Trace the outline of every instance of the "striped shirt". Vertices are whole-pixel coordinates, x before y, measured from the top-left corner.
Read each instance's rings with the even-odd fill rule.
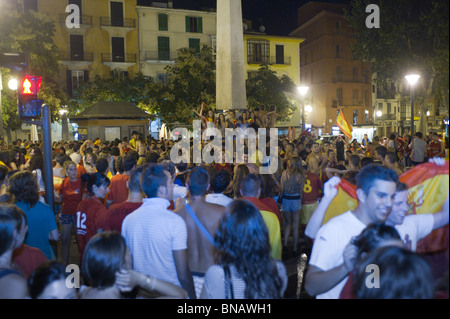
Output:
[[[172,283],[181,287],[178,278],[172,251],[187,249],[187,227],[182,217],[168,210],[170,203],[168,200],[160,198],[144,198],[142,206],[137,209],[125,218],[122,225],[122,236],[125,238],[127,245],[131,252],[133,261],[133,268],[137,271],[158,279]]]

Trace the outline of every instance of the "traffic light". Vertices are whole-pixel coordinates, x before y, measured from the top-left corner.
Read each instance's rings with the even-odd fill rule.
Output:
[[[42,77],[26,75],[23,79],[19,88],[18,103],[18,111],[19,119],[39,119],[41,116],[41,112],[42,100],[38,99],[38,93],[41,87]]]

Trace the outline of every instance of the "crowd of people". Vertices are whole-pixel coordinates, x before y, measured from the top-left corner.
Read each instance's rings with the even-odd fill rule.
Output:
[[[399,175],[417,165],[430,161],[440,165],[448,165],[444,143],[436,133],[425,138],[419,131],[414,137],[392,134],[388,137],[348,141],[342,136],[331,139],[319,139],[305,131],[297,137],[278,136],[278,168],[275,174],[259,174],[260,163],[245,156],[243,163],[173,163],[169,152],[177,141],[146,138],[133,131],[131,139],[68,141],[53,142],[52,154],[43,154],[40,143],[17,140],[0,154],[0,298],[80,298],[89,299],[150,298],[275,299],[284,297],[288,281],[284,260],[298,256],[306,249],[309,256],[304,288],[310,296],[318,298],[437,298],[443,294],[448,298],[448,272],[437,280],[424,257],[415,252],[417,241],[439,228],[448,225],[448,196],[440,211],[433,214],[408,215],[407,186],[399,182]],[[271,120],[277,116],[276,109],[265,110],[261,108],[237,118],[232,110],[226,120],[223,112],[215,119],[214,112],[204,112],[203,106],[196,112],[205,124],[212,121],[220,129],[248,125],[256,128],[273,126]],[[358,205],[355,210],[345,212],[322,225],[325,213],[337,193],[337,186],[342,179],[349,182],[357,188]],[[77,243],[77,264],[81,270],[81,287],[69,288],[66,281],[73,235]],[[55,206],[51,208],[45,201],[44,156],[52,156]],[[379,264],[381,275],[380,290],[367,287],[367,265]]]

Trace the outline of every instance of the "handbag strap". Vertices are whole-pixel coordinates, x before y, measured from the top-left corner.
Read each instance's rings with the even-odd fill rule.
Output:
[[[214,246],[214,239],[213,237],[201,222],[198,218],[193,210],[190,206],[189,203],[186,203],[185,207],[189,214],[201,231],[212,245]]]

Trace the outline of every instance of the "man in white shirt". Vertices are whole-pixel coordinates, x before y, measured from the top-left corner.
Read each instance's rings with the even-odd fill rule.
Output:
[[[403,183],[398,183],[397,190],[394,199],[393,207],[391,212],[386,220],[386,224],[396,228],[400,235],[406,247],[407,247],[413,251],[416,251],[418,241],[428,235],[434,230],[446,225],[449,223],[449,196],[447,191],[447,197],[440,211],[435,213],[429,214],[406,215],[408,212],[408,192],[407,185]]]
[[[231,179],[231,175],[228,171],[223,169],[218,172],[214,177],[210,189],[212,193],[206,195],[206,202],[211,203],[217,204],[223,206],[227,206],[233,199],[223,194],[223,193],[227,188],[230,183]]]
[[[125,239],[132,256],[134,269],[152,277],[172,283],[185,289],[191,299],[196,299],[192,276],[188,265],[187,246],[187,227],[182,217],[168,210],[170,202],[173,198],[173,179],[169,172],[161,165],[150,165],[143,173],[141,179],[141,187],[147,198],[143,198],[143,205],[126,217],[122,225],[122,235]]]
[[[353,268],[354,246],[350,244],[351,238],[360,234],[365,227],[372,223],[385,221],[392,207],[398,181],[397,174],[391,169],[376,165],[368,165],[363,168],[358,175],[357,188],[358,205],[354,211],[349,211],[331,219],[319,229],[313,247],[308,269],[305,280],[305,288],[308,294],[319,299],[338,299],[341,291],[347,280],[349,273]]]

